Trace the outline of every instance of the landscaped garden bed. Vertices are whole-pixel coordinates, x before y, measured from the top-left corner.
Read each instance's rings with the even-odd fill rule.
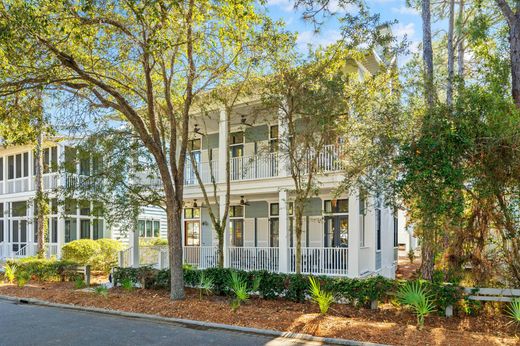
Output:
[[[40,299],[45,301],[142,313],[251,327],[309,334],[319,336],[332,337],[399,345],[519,345],[520,339],[516,336],[517,326],[511,323],[511,319],[498,310],[491,309],[491,304],[476,316],[463,315],[447,318],[434,313],[427,316],[424,328],[417,328],[417,318],[407,310],[396,306],[392,301],[380,304],[378,309],[374,310],[349,304],[333,304],[325,315],[321,314],[317,304],[310,301],[296,302],[283,298],[266,299],[253,296],[234,311],[231,307],[232,296],[227,293],[216,292],[212,294],[200,296],[200,291],[195,288],[187,288],[187,298],[183,301],[170,301],[168,290],[159,288],[142,289],[117,287],[109,290],[107,295],[76,289],[76,282],[41,282],[33,279],[23,287],[6,283],[0,284],[0,295]],[[197,271],[188,270],[186,276],[188,284],[190,280],[196,280]],[[271,277],[269,285],[277,286],[276,280]]]

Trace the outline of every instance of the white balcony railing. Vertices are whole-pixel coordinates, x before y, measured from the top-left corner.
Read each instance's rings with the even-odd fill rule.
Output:
[[[273,272],[279,272],[279,247],[231,247],[228,249],[229,257],[229,266],[231,268],[249,271],[256,270],[265,270]]]
[[[17,193],[30,191],[30,182],[29,177],[24,177],[22,178],[18,178],[7,180],[7,189],[6,193]]]
[[[183,250],[184,263],[194,266],[201,269],[216,267],[218,263],[217,246],[185,246]]]
[[[230,176],[232,181],[241,180],[249,180],[273,177],[278,175],[278,155],[275,153],[268,153],[270,154],[236,157],[230,158]]]
[[[201,162],[197,163],[197,169],[203,183],[212,183],[212,175],[217,182],[218,180],[218,161],[214,161],[208,162]],[[185,168],[185,178],[184,176],[185,185],[198,185],[198,181],[196,175],[195,170],[189,160],[187,160]]]
[[[317,275],[323,275],[344,276],[348,275],[348,248],[320,247],[302,247],[301,262],[301,273]],[[296,248],[289,248],[289,272],[295,272],[296,260]]]

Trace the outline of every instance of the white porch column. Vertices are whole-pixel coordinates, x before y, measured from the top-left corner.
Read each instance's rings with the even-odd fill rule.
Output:
[[[229,214],[228,217],[225,223],[224,235],[223,240],[224,262],[224,267],[229,267],[229,250],[228,252],[231,237],[229,229]],[[225,208],[225,204],[226,196],[224,195],[220,195],[219,198],[219,219],[223,214],[224,216]],[[218,239],[217,241],[217,247],[218,245]]]
[[[360,244],[360,219],[359,212],[360,214],[359,201],[359,193],[357,192],[349,196],[349,218],[348,225],[349,229],[348,236],[348,273],[349,277],[359,277],[359,266]]]
[[[34,200],[32,201],[27,201],[26,222],[27,245],[26,252],[27,256],[34,256],[33,252],[35,248],[34,236],[36,232],[35,226],[35,218],[34,214],[35,210],[35,205],[36,201]]]
[[[57,228],[58,226],[57,233],[57,258],[61,258],[62,250],[63,244],[64,246],[65,232],[65,224],[64,211],[64,207],[62,203],[58,203],[58,217]]]
[[[226,112],[223,108],[222,110],[221,108],[219,116],[219,143],[218,166],[218,173],[217,182],[226,182],[225,171],[226,163],[229,152],[228,143],[229,131]]]
[[[290,238],[288,226],[287,190],[280,190],[279,195],[279,270],[282,274],[288,272],[288,264],[289,240]]]
[[[135,268],[139,268],[139,234],[137,229],[133,229],[135,230],[129,232],[129,241],[131,248],[131,266]]]
[[[289,159],[287,154],[289,142],[288,143],[289,137],[288,124],[282,109],[278,109],[278,141],[279,145],[278,156],[278,176],[282,176],[284,177],[289,175]]]

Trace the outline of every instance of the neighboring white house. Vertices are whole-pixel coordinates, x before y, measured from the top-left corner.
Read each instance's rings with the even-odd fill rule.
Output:
[[[109,227],[98,210],[100,209],[96,201],[82,199],[81,197],[63,203],[58,203],[57,192],[62,188],[76,183],[96,168],[96,163],[89,159],[79,160],[73,169],[69,169],[65,174],[62,169],[67,159],[68,150],[74,146],[70,141],[64,140],[46,141],[44,148],[44,189],[49,193],[50,201],[50,211],[47,238],[47,255],[60,257],[62,244],[78,239],[120,238],[125,239],[125,235],[120,235],[118,227]],[[35,171],[34,146],[14,146],[0,149],[0,258],[13,258],[31,256],[36,253],[37,234],[36,211],[34,207],[35,189]],[[143,237],[147,231],[150,236],[165,236],[166,225],[164,215],[158,208],[141,208],[139,219],[145,223]]]

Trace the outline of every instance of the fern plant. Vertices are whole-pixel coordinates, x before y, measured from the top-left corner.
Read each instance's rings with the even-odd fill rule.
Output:
[[[202,299],[203,294],[208,295],[212,293],[214,286],[214,281],[212,277],[206,276],[205,276],[204,272],[202,272],[199,279],[198,290],[199,288],[199,300],[203,300]]]
[[[320,283],[313,277],[309,277],[310,285],[309,290],[312,300],[318,304],[321,314],[326,314],[334,300],[334,297],[332,293],[321,289]]]
[[[16,266],[14,265],[6,264],[4,270],[5,268],[5,277],[10,284],[13,284],[16,277]]]
[[[417,316],[417,322],[420,330],[424,325],[425,317],[435,311],[435,306],[426,288],[422,286],[421,281],[409,281],[400,287],[397,293],[397,298],[400,304],[411,309],[413,313]]]
[[[124,291],[129,292],[133,291],[134,287],[132,280],[129,278],[124,278],[121,282],[121,286]]]
[[[510,318],[511,318],[513,322],[520,324],[520,298],[516,298],[511,301],[511,302],[507,309],[507,313]]]

